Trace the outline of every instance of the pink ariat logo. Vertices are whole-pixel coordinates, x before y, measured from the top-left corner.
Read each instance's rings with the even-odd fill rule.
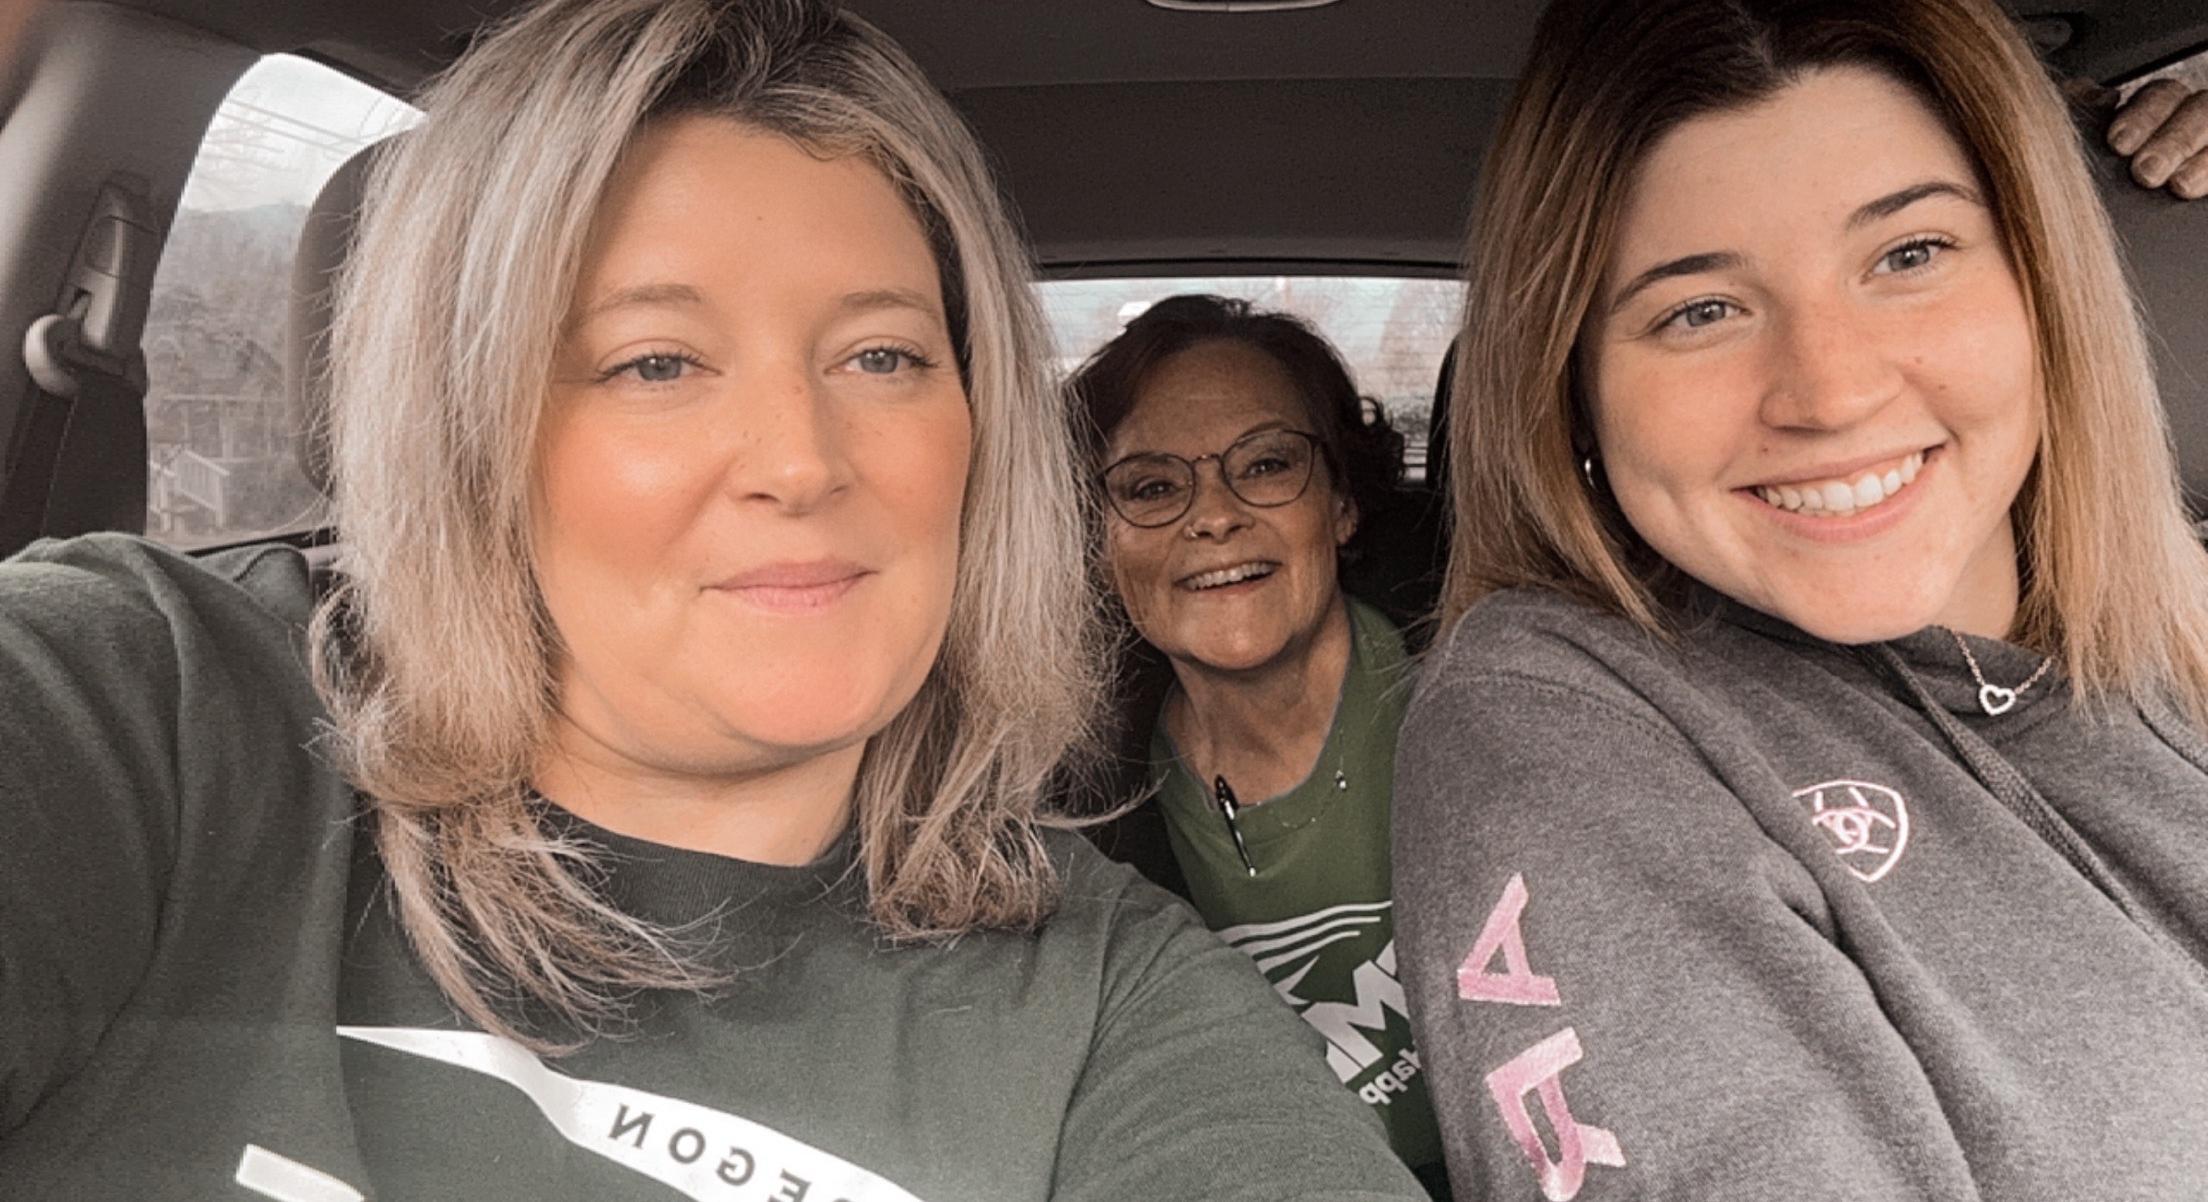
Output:
[[[1811,821],[1827,835],[1847,870],[1866,883],[1876,882],[1889,873],[1901,858],[1910,837],[1910,820],[1905,799],[1892,788],[1856,780],[1834,780],[1796,791],[1792,797],[1806,801],[1811,811]]]
[[[1576,1027],[1564,1026],[1487,1074],[1485,1080],[1507,1133],[1525,1157],[1547,1202],[1572,1202],[1582,1190],[1590,1166],[1622,1168],[1628,1163],[1619,1141],[1611,1130],[1578,1120],[1567,1101],[1562,1074],[1584,1058]],[[1545,1008],[1564,1006],[1562,995],[1554,978],[1534,971],[1521,921],[1531,898],[1523,874],[1513,875],[1485,921],[1472,950],[1457,970],[1459,997],[1468,1002]],[[1538,1100],[1548,1135],[1536,1121],[1529,1100]]]

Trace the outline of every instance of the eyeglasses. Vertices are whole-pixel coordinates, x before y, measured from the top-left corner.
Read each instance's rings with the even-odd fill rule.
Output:
[[[1305,432],[1285,429],[1259,431],[1243,436],[1223,450],[1189,459],[1162,451],[1129,455],[1106,468],[1100,476],[1107,500],[1120,517],[1135,527],[1154,528],[1175,523],[1191,510],[1195,499],[1197,464],[1216,459],[1223,483],[1234,497],[1255,508],[1281,507],[1298,499],[1308,487],[1319,446],[1315,437]]]

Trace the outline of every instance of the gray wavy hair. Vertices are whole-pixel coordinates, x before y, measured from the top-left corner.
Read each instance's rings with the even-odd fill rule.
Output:
[[[345,770],[361,791],[411,946],[454,1005],[473,1022],[545,1052],[575,1047],[622,1016],[622,998],[640,989],[707,986],[715,980],[675,936],[618,911],[595,892],[588,850],[545,831],[528,780],[549,733],[557,640],[536,585],[529,519],[538,423],[593,216],[619,157],[642,125],[671,115],[716,114],[787,137],[822,156],[865,156],[901,190],[934,246],[975,430],[950,628],[939,659],[915,700],[865,750],[855,800],[858,849],[874,921],[895,939],[931,939],[1042,922],[1056,902],[1056,879],[1035,830],[1052,771],[1090,729],[1097,683],[1095,609],[1081,559],[1084,497],[1022,245],[974,139],[913,63],[879,31],[816,0],[549,0],[494,30],[426,92],[427,121],[376,165],[350,266],[337,286],[329,372],[336,520],[349,550],[346,580],[317,615],[316,666]]]

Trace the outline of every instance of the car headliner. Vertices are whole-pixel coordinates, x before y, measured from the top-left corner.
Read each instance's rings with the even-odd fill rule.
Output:
[[[1178,262],[1258,270],[1293,267],[1445,272],[1456,262],[1478,159],[1528,42],[1542,0],[1343,0],[1329,7],[1272,13],[1168,12],[1138,0],[849,0],[850,6],[898,39],[957,103],[997,161],[1046,269],[1056,274],[1151,273]],[[516,0],[124,0],[270,53],[289,50],[319,58],[403,94],[455,56],[480,24],[516,6]],[[2104,79],[2157,64],[2208,42],[2208,0],[2021,0],[2021,12],[2065,14],[2034,23],[2064,70]]]

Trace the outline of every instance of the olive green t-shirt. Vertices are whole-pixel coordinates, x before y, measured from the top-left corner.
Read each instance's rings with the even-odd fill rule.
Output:
[[[370,1202],[460,1199],[541,1202],[1165,1202],[1409,1202],[1419,1194],[1366,1112],[1338,1090],[1308,1029],[1283,1013],[1263,981],[1175,900],[1066,832],[1043,832],[1062,902],[1035,930],[977,930],[952,943],[892,944],[869,919],[856,835],[810,866],[777,866],[652,844],[547,813],[572,838],[598,847],[592,879],[607,903],[676,933],[731,980],[714,990],[632,994],[619,1028],[566,1056],[542,1056],[455,1019],[396,920],[387,877],[354,792],[327,761],[323,714],[303,661],[310,580],[298,553],[276,546],[192,559],[137,539],[101,536],[39,544],[0,566],[0,1197],[31,1200]]]
[[[1437,1164],[1443,1156],[1396,968],[1388,854],[1395,743],[1409,694],[1408,663],[1400,633],[1378,610],[1351,598],[1352,652],[1331,729],[1310,776],[1288,792],[1257,804],[1245,796],[1237,820],[1256,874],[1248,873],[1211,790],[1179,758],[1161,721],[1152,737],[1153,772],[1170,842],[1199,914],[1224,940],[1252,957],[1283,998],[1327,1041],[1327,1057],[1337,1076],[1383,1118],[1397,1154],[1414,1167]]]

